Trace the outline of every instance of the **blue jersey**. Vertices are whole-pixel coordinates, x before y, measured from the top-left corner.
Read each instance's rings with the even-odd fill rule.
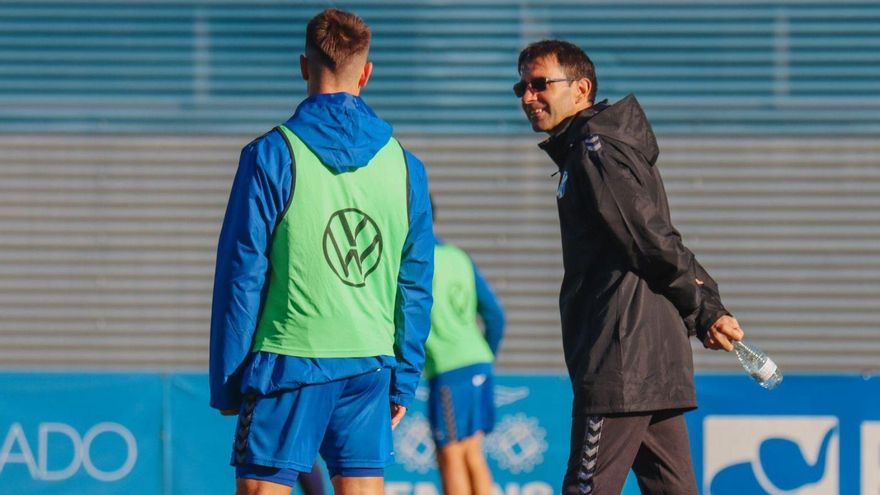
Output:
[[[274,130],[253,141],[243,148],[219,239],[212,306],[210,364],[211,406],[220,409],[238,409],[244,390],[252,390],[263,394],[352,376],[381,367],[392,368],[390,401],[407,407],[414,396],[424,362],[424,343],[430,327],[431,293],[434,242],[426,174],[423,164],[411,153],[405,152],[408,174],[408,202],[409,229],[404,245],[397,285],[394,356],[358,358],[306,358],[285,356],[268,352],[251,353],[254,333],[265,299],[270,267],[268,254],[274,230],[289,206],[293,194],[294,170],[289,149],[281,133]],[[391,137],[391,126],[382,120],[358,97],[344,93],[313,95],[303,101],[285,125],[296,133],[329,169],[346,171],[364,166]]]

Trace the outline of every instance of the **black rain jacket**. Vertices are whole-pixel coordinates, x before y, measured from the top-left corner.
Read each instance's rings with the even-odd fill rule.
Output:
[[[565,272],[560,294],[560,307],[565,358],[574,391],[573,414],[591,414],[641,412],[696,407],[690,334],[703,339],[708,328],[722,315],[729,314],[721,303],[717,285],[682,242],[681,236],[672,224],[665,190],[656,163],[659,151],[654,133],[635,97],[631,95],[612,105],[601,102],[573,117],[563,129],[540,144],[558,166],[561,173],[557,196]]]

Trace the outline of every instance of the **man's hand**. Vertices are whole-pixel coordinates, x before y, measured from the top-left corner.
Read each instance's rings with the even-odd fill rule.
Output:
[[[220,414],[224,416],[232,416],[240,414],[238,409],[222,409],[221,411],[220,409]]]
[[[709,329],[703,342],[704,347],[717,350],[722,349],[728,352],[733,349],[732,341],[740,341],[744,336],[744,332],[740,327],[737,320],[733,316],[726,315],[719,318]]]
[[[390,406],[391,408],[391,422],[392,430],[396,428],[407,412],[407,408],[401,405],[392,403]]]

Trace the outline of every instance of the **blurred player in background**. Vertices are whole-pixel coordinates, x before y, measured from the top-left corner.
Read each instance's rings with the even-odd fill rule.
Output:
[[[482,447],[483,437],[492,430],[495,420],[493,366],[504,332],[504,312],[491,288],[468,255],[462,250],[450,244],[443,243],[438,239],[435,248],[435,267],[433,283],[434,304],[431,315],[431,329],[426,345],[425,375],[429,382],[430,394],[428,404],[430,422],[437,451],[437,457],[444,493],[448,495],[489,495],[492,488],[492,478]],[[485,335],[480,329],[477,322],[478,313],[485,325]],[[436,214],[432,201],[432,211]]]
[[[652,129],[634,95],[613,104],[595,101],[597,82],[594,66],[583,50],[566,41],[548,40],[529,44],[518,57],[520,79],[513,88],[534,131],[550,134],[540,145],[559,167],[560,177],[557,194],[565,272],[560,294],[563,346],[574,394],[570,457],[563,487],[564,494],[619,495],[630,468],[634,470],[643,494],[697,494],[684,412],[696,407],[692,354],[688,335],[696,334],[708,348],[732,350],[731,340],[741,340],[743,331],[721,303],[716,282],[703,269],[671,223],[666,195],[656,163],[659,151]]]
[[[434,243],[425,167],[392,137],[391,126],[379,118],[359,96],[374,68],[368,60],[370,29],[357,15],[329,8],[309,21],[300,69],[309,94],[286,123],[251,142],[243,149],[219,240],[212,312],[210,359],[211,406],[228,415],[239,415],[232,457],[239,495],[288,495],[300,472],[310,471],[319,452],[326,463],[336,494],[383,494],[384,470],[392,454],[391,429],[401,420],[415,393],[424,361],[424,342],[429,332]]]
[[[315,462],[310,472],[300,472],[297,481],[303,495],[330,495],[325,482],[325,471],[320,462]]]

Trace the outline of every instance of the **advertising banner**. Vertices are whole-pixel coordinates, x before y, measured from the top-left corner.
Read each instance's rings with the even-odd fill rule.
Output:
[[[494,431],[485,438],[484,445],[488,461],[498,493],[505,495],[551,495],[559,493],[568,455],[572,388],[566,376],[523,376],[501,375],[495,378],[496,425]],[[436,495],[442,493],[435,458],[435,449],[427,416],[428,387],[424,383],[418,390],[417,400],[394,433],[395,464],[386,470],[386,495]]]
[[[182,495],[232,493],[235,475],[229,460],[236,419],[208,408],[207,377],[203,374],[110,374],[0,373],[0,495],[85,494]],[[774,391],[765,391],[744,375],[703,375],[696,377],[700,408],[686,414],[698,487],[703,495],[880,495],[880,379],[848,375],[791,375]],[[567,378],[553,375],[536,376],[503,374],[496,377],[496,427],[485,439],[485,452],[495,480],[494,495],[558,495],[568,456],[571,392]],[[386,495],[433,495],[442,493],[426,411],[427,386],[421,385],[416,402],[394,434],[395,463],[386,469]],[[634,476],[629,477],[623,495],[639,494]]]
[[[162,495],[230,494],[234,492],[234,470],[229,464],[236,421],[236,417],[221,416],[218,411],[208,407],[209,402],[208,379],[205,374],[176,374],[168,377],[169,412],[168,419],[168,436],[170,460],[167,464],[166,482],[167,486]]]
[[[698,480],[703,494],[722,495],[742,494],[759,495],[795,494],[802,495],[880,495],[880,439],[877,434],[880,421],[880,379],[849,376],[792,375],[787,377],[777,390],[767,392],[745,376],[707,375],[698,377],[697,384],[701,408],[687,415]]]
[[[163,380],[159,374],[30,374],[0,373],[0,495],[68,495],[160,494],[162,485],[163,440]]]

